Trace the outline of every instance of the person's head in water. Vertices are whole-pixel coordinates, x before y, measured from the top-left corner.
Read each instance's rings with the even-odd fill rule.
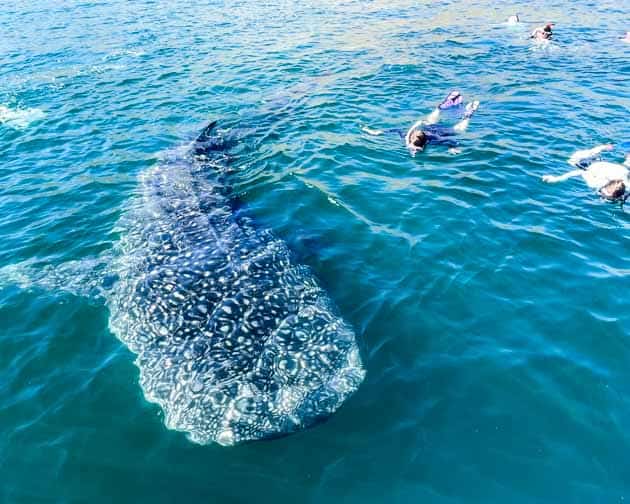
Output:
[[[625,200],[630,195],[626,193],[626,186],[623,180],[613,180],[604,185],[599,191],[599,192],[603,197],[612,201],[621,200]]]
[[[424,132],[420,130],[416,130],[411,134],[410,139],[410,143],[415,149],[423,150],[427,142],[427,137]]]
[[[550,40],[553,35],[552,31],[552,27],[554,27],[554,23],[547,23],[543,26],[540,26],[534,29],[530,36],[532,38],[540,40]]]

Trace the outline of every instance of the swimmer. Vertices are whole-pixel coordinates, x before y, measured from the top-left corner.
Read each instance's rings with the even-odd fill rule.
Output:
[[[451,137],[463,132],[467,129],[470,119],[479,106],[479,101],[474,101],[467,104],[462,119],[452,128],[441,126],[437,124],[441,111],[453,107],[461,105],[464,99],[459,92],[453,91],[424,119],[419,120],[407,130],[406,135],[401,129],[381,130],[375,130],[365,127],[361,130],[371,135],[380,135],[384,133],[398,133],[404,141],[412,156],[419,152],[423,151],[427,144],[434,144],[445,145],[449,147],[450,152],[456,153],[458,152],[455,148],[459,143]]]
[[[520,21],[519,16],[515,14],[508,17],[507,22],[508,25],[515,25],[520,23]]]
[[[537,40],[551,40],[553,36],[552,29],[555,25],[552,23],[548,23],[543,26],[538,27],[534,29],[531,33],[530,38]]]
[[[580,175],[589,187],[597,190],[602,197],[612,201],[620,200],[625,201],[630,195],[630,154],[626,155],[624,164],[613,163],[601,160],[599,156],[603,151],[610,151],[614,148],[612,144],[603,144],[590,149],[577,151],[568,159],[568,163],[577,168],[560,176],[544,175],[541,180],[548,183],[557,183]]]
[[[628,32],[626,32],[625,37],[621,38],[620,40],[627,43],[630,43],[630,31]]]

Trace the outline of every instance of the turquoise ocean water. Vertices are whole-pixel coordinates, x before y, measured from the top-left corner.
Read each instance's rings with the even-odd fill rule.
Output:
[[[169,502],[525,503],[534,502],[609,503],[630,500],[630,218],[627,209],[600,200],[579,178],[552,186],[539,181],[543,173],[564,173],[570,153],[602,142],[626,142],[630,129],[630,46],[617,40],[630,26],[630,6],[624,2],[356,1],[288,2],[24,1],[2,6],[0,22],[0,502]],[[233,183],[248,212],[289,244],[299,260],[312,268],[360,337],[368,374],[361,388],[326,424],[285,438],[229,448],[196,445],[164,427],[160,410],[142,397],[133,355],[108,331],[108,310],[82,286],[93,258],[110,250],[118,238],[116,225],[144,170],[155,165],[166,152],[189,142],[210,117],[220,119],[241,137]],[[456,156],[437,146],[412,159],[394,136],[366,137],[359,127],[405,127],[429,112],[451,88],[482,101]],[[85,271],[67,280],[70,293],[29,281],[28,271]],[[556,22],[556,39],[549,47],[535,47],[527,38],[528,29],[549,19]],[[515,11],[529,24],[512,29],[501,22]],[[623,161],[619,149],[606,159]]]

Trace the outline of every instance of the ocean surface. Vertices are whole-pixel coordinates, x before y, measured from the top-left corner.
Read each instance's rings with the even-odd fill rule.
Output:
[[[0,503],[184,503],[620,503],[630,499],[630,210],[602,200],[578,178],[556,185],[541,183],[541,175],[564,173],[571,153],[605,142],[622,144],[630,134],[630,45],[618,40],[630,26],[630,3],[609,1],[509,2],[477,1],[180,1],[19,1],[0,9],[0,481]],[[298,261],[311,267],[360,339],[368,376],[359,390],[326,424],[281,439],[232,447],[195,445],[183,434],[165,429],[161,410],[143,398],[133,354],[108,331],[108,308],[91,293],[93,260],[111,250],[118,239],[116,224],[137,187],[137,176],[191,140],[211,118],[240,138],[232,182],[248,213],[288,243]],[[482,103],[455,155],[435,145],[413,159],[395,135],[367,136],[360,128],[405,128],[432,110],[452,88]],[[543,47],[526,38],[535,25],[555,20],[555,41]],[[516,11],[525,23],[513,28],[502,22]],[[605,159],[623,162],[623,151],[618,148]],[[45,281],[49,273],[67,286]]]

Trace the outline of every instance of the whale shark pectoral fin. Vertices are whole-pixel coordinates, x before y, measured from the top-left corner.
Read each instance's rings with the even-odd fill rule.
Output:
[[[107,251],[96,257],[88,257],[55,265],[51,264],[41,264],[33,259],[7,265],[0,268],[0,288],[15,287],[24,290],[36,288],[51,292],[69,294],[85,298],[99,303],[103,300],[105,292],[113,288],[119,279],[118,274],[114,271],[110,271],[112,256],[111,251]]]
[[[202,131],[198,136],[196,140],[197,143],[204,143],[212,139],[212,132],[216,127],[219,121],[215,120],[209,123]]]

